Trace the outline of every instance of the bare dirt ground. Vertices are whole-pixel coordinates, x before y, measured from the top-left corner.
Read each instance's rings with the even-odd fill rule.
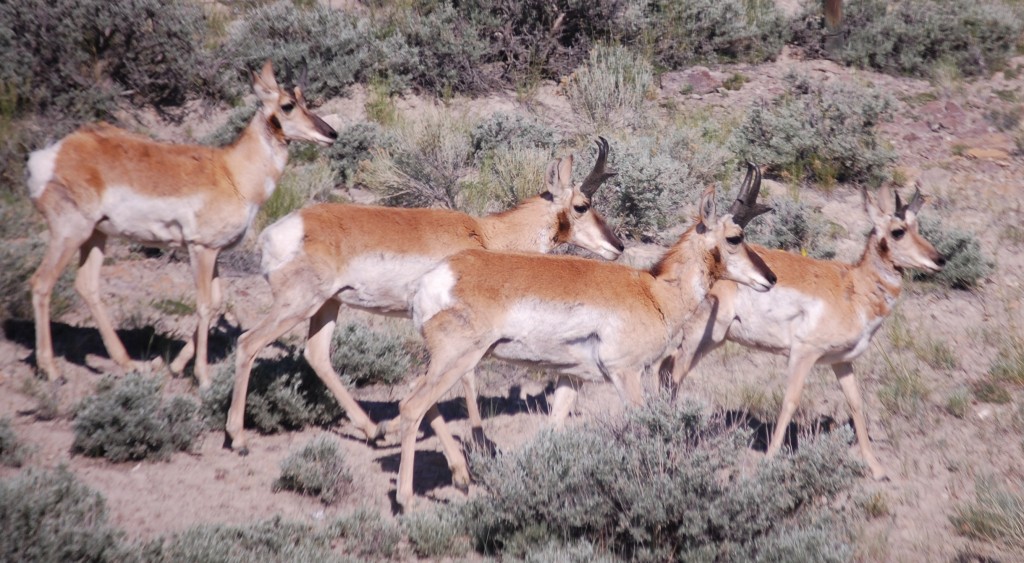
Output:
[[[790,68],[821,78],[869,83],[897,100],[895,120],[882,126],[882,134],[899,153],[899,166],[911,183],[918,179],[931,199],[923,211],[976,235],[998,267],[973,293],[914,286],[905,289],[894,316],[881,328],[870,350],[856,363],[877,454],[892,476],[891,482],[864,482],[867,492],[883,498],[887,509],[864,525],[858,543],[858,558],[867,561],[949,561],[962,552],[1022,561],[1024,557],[958,536],[948,519],[956,505],[972,498],[976,478],[986,476],[1020,492],[1024,483],[1024,392],[1013,388],[1011,403],[995,405],[973,402],[962,420],[945,412],[948,395],[983,377],[994,359],[1002,335],[1024,331],[1020,306],[1024,268],[1020,238],[1007,237],[1007,228],[1021,225],[1024,167],[1011,136],[994,128],[985,114],[1021,106],[996,91],[1024,92],[1022,79],[1007,80],[1001,73],[975,82],[938,84],[847,69],[826,61],[803,60],[788,51],[778,61],[762,65],[715,67],[709,73],[720,80],[738,72],[750,79],[740,90],[695,94],[664,87],[657,102],[663,118],[670,118],[674,108],[701,109],[726,118],[740,108],[781,92]],[[6,321],[0,343],[0,417],[10,417],[16,434],[33,448],[29,465],[51,467],[63,464],[106,497],[115,523],[135,539],[152,538],[204,522],[243,523],[278,515],[303,521],[317,521],[361,507],[393,514],[392,491],[398,464],[397,447],[367,445],[343,422],[339,427],[253,437],[252,453],[245,458],[223,448],[223,432],[207,432],[195,454],[175,454],[169,462],[116,464],[69,454],[73,428],[68,412],[113,366],[106,357],[84,304],[79,301],[55,323],[59,360],[69,381],[58,389],[61,416],[51,421],[36,420],[38,402],[31,390],[42,386],[31,365],[33,335],[31,322]],[[133,353],[141,355],[153,347],[179,347],[193,319],[160,313],[152,305],[160,299],[194,300],[188,264],[164,258],[140,258],[122,247],[103,269],[103,295],[114,319],[126,331]],[[720,408],[750,407],[751,395],[764,395],[763,419],[774,419],[785,378],[785,360],[729,346],[702,363],[684,384],[684,393]],[[270,491],[283,457],[323,431],[339,434],[356,482],[351,493],[331,508],[292,493]],[[500,448],[515,448],[544,426],[545,382],[510,378],[508,370],[492,366],[481,374],[486,433]],[[239,327],[250,327],[270,305],[269,288],[257,274],[225,268],[229,312],[210,358],[223,366]],[[840,185],[830,191],[803,190],[800,195],[849,233],[839,247],[839,260],[852,261],[859,256],[867,223],[857,189]],[[928,389],[928,403],[922,415],[910,419],[885,411],[877,393],[891,375],[893,362],[912,363],[921,373]],[[484,114],[497,110],[533,112],[562,127],[568,107],[551,83],[525,101],[510,93],[472,101],[455,100],[450,106]],[[845,425],[848,418],[845,401],[829,370],[818,368],[808,381],[797,422],[805,426],[827,417]],[[417,492],[436,499],[458,498],[435,437],[421,440],[417,457]],[[912,352],[895,349],[893,331],[907,331],[915,342],[942,342],[956,354],[958,367],[934,370]],[[376,419],[395,416],[404,387],[359,389],[356,394]],[[622,408],[611,386],[593,386],[582,391],[576,419]],[[350,98],[331,100],[325,107],[333,124],[344,125],[361,120],[364,95],[357,89]],[[444,405],[456,435],[465,436],[468,430],[457,396]],[[192,380],[165,376],[167,392],[196,394]],[[430,103],[413,98],[399,104],[402,111],[414,112]],[[301,326],[287,337],[297,344],[303,335]],[[162,138],[179,138],[182,131],[166,130]],[[404,323],[362,315],[369,322]],[[0,478],[16,471],[2,468]],[[1024,65],[1020,57],[1010,67]]]

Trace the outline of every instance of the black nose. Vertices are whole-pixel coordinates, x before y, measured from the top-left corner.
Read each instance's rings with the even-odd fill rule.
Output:
[[[775,285],[777,281],[777,276],[773,273],[775,272],[770,272],[766,277],[767,277],[767,279],[771,285]]]
[[[328,137],[332,139],[332,140],[336,140],[338,137],[338,135],[337,131],[332,128],[328,134]]]
[[[616,240],[615,242],[615,246],[619,252],[625,251],[624,250],[624,244],[620,241],[622,240]]]
[[[944,267],[946,263],[946,259],[942,256],[940,255],[936,261],[935,259],[935,262],[940,268]]]

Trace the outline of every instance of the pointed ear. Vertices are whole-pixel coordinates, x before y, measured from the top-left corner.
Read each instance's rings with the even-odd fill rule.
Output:
[[[874,195],[869,191],[866,188],[863,193],[864,195],[864,208],[873,226],[880,227],[884,226],[885,221],[888,215],[880,208]]]
[[[279,97],[279,88],[273,73],[273,67],[269,58],[264,64],[260,73],[253,73],[253,82],[252,87],[258,98],[265,104],[269,104],[276,103]]]
[[[562,191],[562,187],[558,181],[558,172],[562,159],[555,159],[549,163],[545,175],[545,185],[547,192],[556,197],[560,195]]]
[[[295,99],[301,107],[306,107],[306,101],[301,87],[295,86],[294,91]]]
[[[558,169],[558,182],[561,184],[561,190],[572,189],[573,185],[572,178],[572,173],[574,158],[575,157],[571,154],[561,160]]]
[[[884,184],[879,188],[877,205],[878,209],[886,215],[894,215],[896,211],[895,197],[889,185],[888,184]]]
[[[699,211],[700,222],[706,226],[711,227],[717,220],[717,207],[715,199],[715,189],[712,187],[705,191],[700,202]]]

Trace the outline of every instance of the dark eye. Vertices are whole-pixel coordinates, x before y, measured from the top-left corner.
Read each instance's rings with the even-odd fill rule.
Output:
[[[901,239],[904,235],[906,230],[902,229],[894,229],[891,233],[892,237],[897,240]]]
[[[734,245],[738,245],[742,243],[744,238],[742,234],[734,236],[728,237],[727,236],[726,240],[729,244]]]
[[[289,113],[294,109],[295,105],[294,103],[286,103],[281,106],[281,108],[285,113]]]
[[[589,209],[589,205],[575,205],[574,208],[575,211],[580,214],[586,213]]]

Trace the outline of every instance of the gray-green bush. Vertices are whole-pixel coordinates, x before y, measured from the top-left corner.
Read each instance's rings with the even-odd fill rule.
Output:
[[[1024,493],[999,484],[992,478],[979,478],[975,485],[975,499],[963,503],[955,508],[950,520],[956,530],[962,535],[984,540],[1001,542],[1013,548],[1024,549]]]
[[[595,131],[604,131],[613,127],[642,125],[645,114],[645,104],[654,85],[654,69],[642,54],[622,46],[598,46],[590,52],[589,60],[574,71],[563,88],[574,113]]]
[[[982,74],[996,70],[1014,53],[1024,27],[1020,8],[1002,0],[987,0],[966,3],[953,0],[847,0],[843,5],[843,40],[830,42],[831,55],[847,64],[880,70],[884,72],[922,76],[928,75],[938,63],[950,64],[966,75]],[[826,52],[826,39],[829,32],[824,25],[820,3],[808,2],[803,14],[794,21],[795,41],[819,55]]]
[[[393,385],[402,380],[410,371],[413,364],[413,357],[402,338],[387,332],[375,331],[359,323],[348,323],[337,330],[333,338],[331,360],[336,370],[349,385],[365,385],[377,383]]]
[[[466,522],[457,504],[438,507],[430,511],[415,512],[403,516],[401,520],[402,527],[417,556],[425,558],[460,557],[465,556],[472,547],[466,530]]]
[[[945,266],[941,272],[933,274],[917,271],[913,273],[914,279],[931,282],[956,289],[970,290],[976,287],[982,279],[989,275],[995,268],[995,263],[982,252],[979,240],[970,233],[954,227],[946,229],[939,219],[926,215],[919,218],[919,231],[924,238],[933,244],[936,249],[946,260]]]
[[[381,126],[373,122],[360,122],[339,131],[339,140],[327,150],[327,154],[336,173],[339,183],[352,186],[361,162],[370,160],[374,149],[389,149],[395,146],[396,142],[395,138]]]
[[[767,166],[767,172],[794,182],[809,180],[828,186],[837,181],[862,182],[878,186],[890,176],[895,154],[876,133],[876,126],[891,116],[892,100],[878,92],[847,82],[824,82],[812,80],[804,76],[790,75],[786,92],[770,101],[755,105],[735,132],[733,147],[742,158]]]
[[[620,141],[613,141],[609,164],[618,171],[618,175],[608,180],[596,194],[596,208],[631,238],[648,240],[655,239],[659,231],[669,226],[669,221],[675,220],[681,204],[697,201],[705,188],[715,180],[729,156],[720,146],[706,140],[702,131],[681,127],[663,135],[628,137]],[[585,174],[589,171],[584,165],[578,173]]]
[[[337,10],[319,4],[306,8],[298,8],[291,2],[281,1],[272,4],[256,7],[247,13],[231,32],[222,49],[223,57],[233,62],[239,71],[259,68],[268,57],[274,62],[278,81],[284,83],[294,82],[304,68],[308,69],[308,83],[304,92],[311,99],[341,96],[347,87],[366,78],[365,71],[369,66],[372,34],[369,21],[357,17],[343,10]],[[238,73],[232,84],[236,95],[247,93],[251,78],[247,73]]]
[[[728,62],[737,61],[758,62],[774,59],[781,50],[789,35],[785,17],[772,0],[701,0],[682,2],[667,0],[651,0],[635,3],[644,8],[635,16],[625,18],[630,28],[627,33],[636,35],[638,41],[650,51],[659,66],[672,69],[683,68],[697,62]]]
[[[352,481],[352,476],[336,439],[328,435],[322,435],[315,438],[298,451],[291,454],[281,462],[281,474],[273,486],[274,491],[285,490],[293,491],[304,495],[316,497],[325,504],[333,504],[343,493],[346,488]]]
[[[172,452],[189,450],[202,430],[198,404],[189,397],[177,396],[166,399],[161,395],[161,384],[158,378],[147,378],[137,374],[130,374],[120,379],[108,377],[101,381],[95,394],[83,400],[75,409],[73,451],[91,457],[103,457],[113,462],[147,459],[166,459]]]
[[[786,198],[777,198],[768,202],[773,208],[773,212],[761,216],[746,227],[744,231],[748,242],[759,244],[769,248],[775,248],[803,253],[816,259],[832,259],[836,255],[828,222],[824,219],[819,211],[811,208],[803,202]]]
[[[53,562],[104,561],[115,560],[119,554],[121,533],[109,525],[107,509],[102,495],[77,481],[67,469],[62,467],[52,470],[28,469],[11,478],[0,480],[0,560],[15,562]]]
[[[470,134],[470,141],[474,160],[478,163],[487,156],[513,147],[543,149],[551,151],[560,143],[560,135],[556,130],[533,118],[514,113],[497,112],[473,125]]]
[[[12,467],[19,467],[24,463],[26,455],[26,447],[18,439],[11,426],[10,420],[6,418],[0,418],[0,465]]]
[[[299,353],[291,351],[282,357],[274,359],[257,359],[251,374],[245,408],[245,426],[263,433],[275,433],[287,430],[296,430],[313,425],[324,426],[342,417],[342,409]],[[212,387],[201,394],[202,402],[201,410],[203,418],[211,429],[223,429],[231,400],[233,385],[234,362],[233,358],[216,374]]]
[[[571,433],[545,432],[517,451],[492,457],[473,457],[474,474],[489,494],[470,500],[465,507],[466,521],[479,549],[508,556],[520,556],[553,541],[560,543],[591,542],[618,556],[647,560],[717,560],[785,559],[846,560],[852,555],[850,530],[840,518],[825,518],[824,505],[851,486],[860,468],[845,452],[851,435],[846,431],[803,441],[795,453],[764,462],[751,470],[740,470],[742,456],[750,439],[749,433],[726,425],[723,419],[691,404],[679,408],[660,398],[620,419],[582,427]]]
[[[206,27],[202,10],[196,3],[182,1],[130,0],[111,2],[103,0],[25,0],[0,4],[0,84],[16,93],[18,115],[35,112],[72,115],[80,119],[109,116],[116,103],[125,96],[137,104],[151,104],[164,109],[180,105],[188,98],[208,88],[199,76],[208,65],[207,54],[202,48]]]
[[[339,556],[331,547],[337,536],[328,530],[302,523],[285,521],[278,517],[252,525],[232,526],[217,524],[207,524],[195,526],[184,532],[152,541],[139,548],[124,560],[151,563],[171,563],[185,561],[209,561],[239,563],[257,561],[296,561],[341,562],[350,560]]]

